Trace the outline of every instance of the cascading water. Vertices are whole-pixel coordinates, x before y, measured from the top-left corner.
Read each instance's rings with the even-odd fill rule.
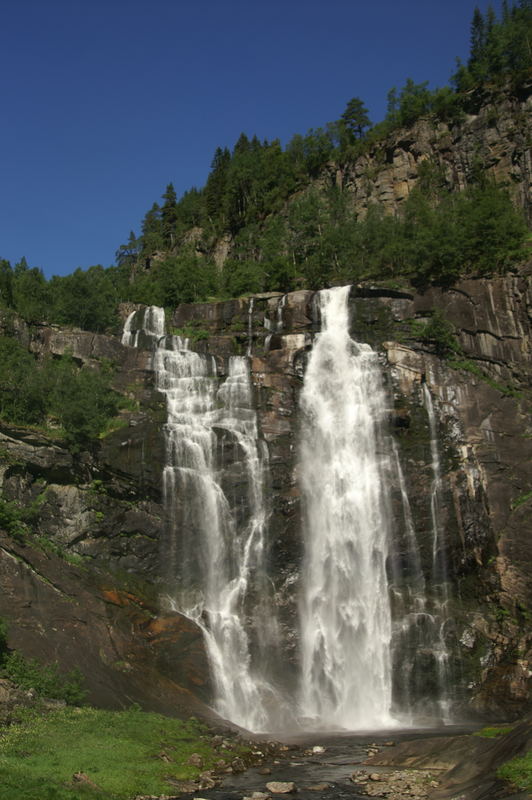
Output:
[[[126,320],[121,340],[122,344],[127,346],[138,347],[142,337],[154,346],[165,333],[165,320],[164,309],[155,306],[151,306],[141,311],[135,311],[130,314]]]
[[[229,359],[228,378],[219,386],[214,359],[190,351],[187,341],[175,336],[164,336],[164,310],[151,307],[143,313],[142,331],[154,340],[155,347],[153,360],[158,390],[166,396],[168,417],[164,430],[166,445],[166,463],[163,470],[163,489],[167,520],[164,558],[168,578],[175,586],[171,600],[174,608],[197,622],[204,632],[216,690],[215,708],[221,715],[250,730],[262,731],[272,723],[266,705],[283,705],[266,676],[269,662],[274,659],[277,639],[275,616],[268,601],[265,534],[267,513],[264,495],[264,466],[268,455],[258,439],[256,415],[252,407],[251,386],[247,358],[234,356]],[[126,323],[123,342],[135,346],[139,338],[132,315]]]
[[[444,722],[450,722],[450,689],[449,656],[445,636],[445,631],[448,620],[449,588],[449,581],[446,548],[447,544],[442,523],[441,505],[442,499],[442,482],[435,413],[431,394],[426,383],[422,383],[423,399],[429,421],[431,461],[433,475],[430,499],[432,534],[432,551],[431,582],[435,609],[434,613],[438,628],[437,646],[434,651],[437,667],[438,689],[438,704]]]
[[[234,356],[228,360],[226,379],[219,379],[214,358],[191,351],[187,340],[165,334],[164,310],[152,306],[129,316],[124,328],[123,344],[152,346],[157,389],[166,396],[168,415],[164,430],[166,446],[163,486],[167,522],[162,552],[172,607],[194,620],[203,631],[212,669],[216,711],[236,723],[253,731],[280,730],[298,720],[299,727],[354,730],[393,727],[433,716],[449,722],[449,657],[445,637],[449,601],[445,535],[441,514],[442,484],[434,408],[426,384],[422,390],[429,423],[432,478],[430,499],[432,535],[429,554],[417,537],[397,447],[385,428],[388,406],[377,354],[366,344],[357,343],[349,336],[348,287],[320,291],[314,298],[323,324],[310,353],[301,394],[302,418],[299,465],[305,525],[300,608],[300,669],[296,705],[286,702],[279,632],[268,571],[268,506],[264,495],[268,451],[260,438],[252,398],[248,357]],[[395,485],[403,516],[392,521],[390,492]],[[284,297],[278,303],[275,330],[281,329]],[[248,306],[248,333],[251,341],[254,304]]]
[[[322,326],[310,355],[301,396],[302,422],[300,462],[306,521],[301,614],[301,651],[300,708],[303,718],[317,727],[357,729],[393,726],[390,648],[392,630],[386,566],[390,533],[389,501],[382,477],[390,467],[382,446],[382,426],[386,405],[377,355],[368,345],[355,343],[349,336],[348,303],[349,286],[319,292]]]
[[[253,335],[253,319],[254,303],[254,299],[252,296],[249,301],[248,312],[248,344],[246,354],[250,358],[252,353]]]

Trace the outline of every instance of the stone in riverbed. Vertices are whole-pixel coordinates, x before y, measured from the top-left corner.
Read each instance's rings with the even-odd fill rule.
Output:
[[[266,787],[271,793],[278,794],[285,794],[295,792],[298,790],[294,782],[287,782],[273,781],[267,783]]]
[[[305,787],[306,791],[324,791],[330,788],[331,788],[331,784],[324,782],[320,783],[319,783]]]
[[[202,790],[215,788],[214,787],[218,784],[213,775],[212,771],[208,770],[200,774],[200,779],[199,788]]]
[[[266,793],[262,792],[254,792],[249,796],[245,796],[247,797],[242,798],[242,800],[268,800],[270,799],[270,795]]]

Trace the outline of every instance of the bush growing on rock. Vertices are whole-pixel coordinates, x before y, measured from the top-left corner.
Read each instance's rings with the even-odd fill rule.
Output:
[[[98,369],[83,367],[79,368],[71,357],[66,355],[59,359],[48,359],[40,363],[21,345],[13,338],[0,335],[0,418],[10,423],[43,426],[54,420],[59,426],[69,447],[74,451],[86,446],[104,430],[107,424],[118,412],[118,395],[110,389],[111,371],[105,363]]]
[[[65,701],[69,705],[82,705],[88,692],[83,688],[84,679],[79,669],[74,669],[65,674],[61,674],[56,663],[44,666],[34,659],[26,659],[19,652],[15,651],[4,657],[3,668],[4,674],[20,688],[26,690],[33,689],[38,696]]]

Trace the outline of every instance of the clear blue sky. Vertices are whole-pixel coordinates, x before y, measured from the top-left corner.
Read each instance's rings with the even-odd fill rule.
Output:
[[[467,58],[470,22],[475,5],[486,11],[488,0],[270,0],[258,3],[246,0],[8,0],[3,3],[0,26],[1,148],[0,175],[0,256],[15,262],[25,255],[31,266],[41,266],[46,275],[65,274],[80,266],[113,264],[115,251],[132,229],[138,232],[143,215],[172,180],[178,194],[204,183],[216,146],[233,146],[240,133],[286,142],[291,136],[339,118],[351,96],[363,98],[375,123],[384,116],[387,91],[394,85],[400,88],[408,77],[437,86],[447,83],[457,57]]]

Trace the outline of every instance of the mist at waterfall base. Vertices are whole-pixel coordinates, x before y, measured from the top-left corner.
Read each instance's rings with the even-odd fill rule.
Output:
[[[432,563],[428,580],[436,587],[429,598],[397,447],[386,427],[389,402],[377,353],[349,336],[348,286],[317,292],[315,300],[321,326],[309,354],[300,399],[299,473],[302,496],[304,556],[300,574],[297,689],[286,685],[273,585],[269,575],[268,447],[260,435],[250,373],[253,304],[250,300],[247,355],[229,357],[225,378],[218,376],[214,357],[192,351],[188,340],[166,334],[164,310],[153,306],[133,313],[126,320],[123,345],[152,347],[156,387],[166,397],[167,421],[164,427],[166,454],[162,477],[166,522],[160,555],[165,585],[172,587],[167,601],[172,608],[196,622],[203,632],[214,686],[213,707],[219,715],[253,732],[378,730],[419,725],[420,687],[430,659],[436,677],[422,703],[426,724],[450,723],[451,681],[445,638],[447,591],[444,532],[437,512],[441,497],[441,481],[433,405],[428,387],[423,387],[423,401],[429,418],[433,477],[430,504],[432,527]],[[399,573],[394,556],[394,524],[389,486],[400,486],[408,579]],[[281,329],[284,298],[280,298],[275,327]]]

